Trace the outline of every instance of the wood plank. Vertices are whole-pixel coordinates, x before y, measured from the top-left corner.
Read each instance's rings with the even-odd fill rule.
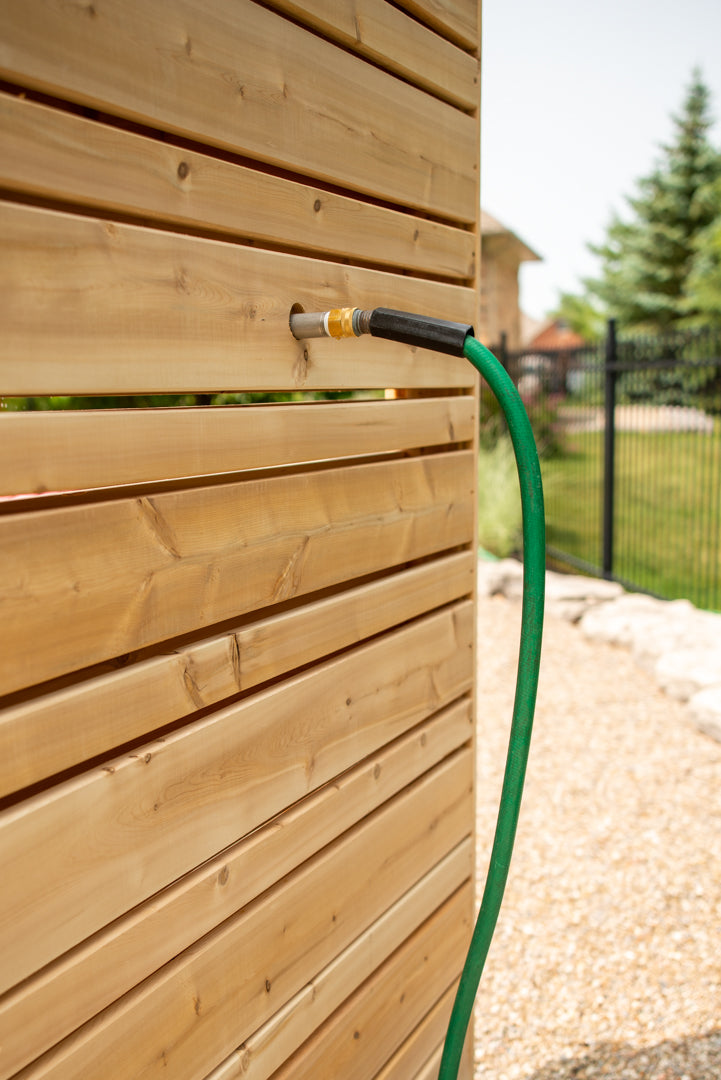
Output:
[[[437,1080],[442,1057],[442,1047],[438,1047],[436,1051],[423,1068],[416,1075],[415,1080]],[[459,1080],[471,1080],[462,1073],[459,1076]]]
[[[268,0],[272,8],[289,14],[370,60],[450,102],[466,109],[477,109],[479,94],[479,61],[383,0]]]
[[[478,151],[473,118],[248,0],[157,0],[152,6],[141,0],[106,0],[98,17],[89,17],[76,9],[35,0],[5,0],[0,48],[0,74],[7,80],[42,90],[355,190],[458,221],[474,223],[478,209],[475,202]]]
[[[398,1050],[376,1076],[374,1080],[417,1080],[427,1074],[429,1079],[437,1080],[443,1042],[458,984],[453,984],[442,996]]]
[[[462,552],[255,622],[180,649],[0,711],[0,797],[13,792],[141,738],[203,708],[349,646],[473,592],[475,561],[473,552]]]
[[[443,1045],[441,1044],[425,1065],[415,1076],[415,1080],[438,1080],[439,1069],[442,1057]],[[474,1076],[473,1057],[473,1049],[471,1045],[464,1053],[459,1065],[457,1080],[473,1080]]]
[[[322,970],[467,835],[472,811],[472,755],[468,748],[447,761],[324,850],[258,900],[219,927],[22,1074],[26,1078],[51,1077],[55,1080],[100,1075],[104,1064],[112,1060],[114,1080],[173,1076],[175,1080],[187,1080],[204,1075],[297,993],[311,975]],[[449,950],[454,965],[458,963],[452,935]],[[454,915],[463,909],[456,900]],[[469,896],[469,884],[460,895]]]
[[[435,1052],[422,1069],[416,1075],[415,1080],[437,1080],[442,1057],[443,1046],[439,1046]],[[470,1076],[463,1072],[464,1063],[461,1061],[461,1070],[459,1074],[458,1080],[471,1080]]]
[[[0,323],[1,327],[0,388],[2,395],[168,393],[191,391],[303,390],[398,386],[465,387],[475,385],[474,369],[462,359],[428,352],[419,363],[415,348],[367,337],[354,340],[298,342],[291,336],[287,319],[294,302],[310,311],[348,305],[371,309],[379,304],[473,323],[475,292],[466,288],[214,241],[6,203],[0,205],[3,259],[0,265]]]
[[[369,203],[126,131],[5,94],[0,94],[0,135],[6,152],[0,158],[0,188],[42,198],[67,200],[102,209],[253,240],[451,277],[472,278],[475,273],[474,235],[462,229]]]
[[[410,12],[441,33],[447,35],[450,39],[471,50],[480,49],[481,23],[480,0],[398,0],[399,6],[406,11]]]
[[[0,951],[3,956],[0,992],[44,965],[346,769],[465,694],[472,684],[473,603],[464,602],[393,632],[249,698],[4,811],[0,817],[0,861],[6,870],[0,886]]]
[[[273,1080],[315,1080],[319,1077],[342,1077],[346,1080],[366,1080],[381,1068],[413,1030],[439,997],[457,978],[469,940],[472,908],[472,889],[469,884],[453,896],[378,969],[287,1063],[273,1074]]]
[[[427,771],[468,741],[471,724],[470,704],[466,699],[431,718],[287,811],[233,847],[175,883],[0,999],[0,1076],[3,1080],[72,1032],[194,943]],[[445,896],[472,872],[473,853],[467,842],[434,872],[440,894],[432,887],[429,895]],[[373,936],[374,950],[382,947],[383,934]],[[410,903],[405,904],[405,917],[411,918]],[[320,995],[316,1008],[328,998]],[[372,950],[370,960],[381,954]]]
[[[108,410],[76,412],[7,412],[0,415],[0,458],[3,462],[0,494],[77,490],[275,467],[334,458],[386,453],[408,449],[474,440],[476,402],[469,395],[443,398],[338,402],[217,408]]]
[[[473,537],[475,460],[469,451],[318,471],[10,516],[0,522],[0,554],[7,582],[0,625],[0,691],[9,692],[171,637],[188,633],[251,611],[467,542]]]
[[[466,868],[473,863],[472,840],[457,847],[407,894],[305,986],[302,990],[215,1070],[206,1080],[266,1080],[361,983],[432,914],[453,891],[462,885]],[[398,1074],[398,1080],[406,1080],[412,1074],[407,1070]],[[419,1048],[420,1038],[414,1032],[413,1046]],[[439,1039],[436,1022],[433,1032],[436,1036],[435,1047]],[[429,1027],[427,1018],[423,1026]]]

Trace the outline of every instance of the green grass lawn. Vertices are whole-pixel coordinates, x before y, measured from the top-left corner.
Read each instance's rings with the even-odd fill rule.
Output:
[[[721,425],[717,420],[714,434],[618,432],[616,439],[616,502],[614,544],[614,575],[668,598],[686,597],[701,607],[721,608]],[[566,435],[567,453],[543,462],[549,544],[599,567],[601,563],[603,432],[584,432]]]

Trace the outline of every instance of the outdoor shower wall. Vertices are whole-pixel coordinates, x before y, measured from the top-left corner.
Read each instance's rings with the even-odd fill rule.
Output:
[[[462,361],[378,340],[294,342],[287,327],[290,306],[385,305],[473,323],[477,314],[479,14],[475,0],[365,0],[360,4],[280,0],[94,0],[93,4],[6,0],[0,42],[0,395],[124,397],[101,410],[0,412],[0,866],[0,1078],[385,1078],[431,1077],[469,937],[473,905],[473,716],[477,397],[473,370]],[[289,402],[211,405],[212,394],[292,392]],[[381,391],[363,400],[307,401],[301,391]],[[183,394],[176,408],[132,407],[131,396]]]

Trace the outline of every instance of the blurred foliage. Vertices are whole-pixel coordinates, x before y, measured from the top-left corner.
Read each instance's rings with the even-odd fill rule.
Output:
[[[616,317],[620,327],[663,331],[701,314],[689,289],[689,281],[698,253],[698,243],[717,217],[717,209],[709,193],[721,176],[721,155],[709,142],[707,134],[712,122],[709,113],[709,92],[698,69],[693,75],[680,116],[673,117],[675,136],[672,144],[662,147],[663,156],[651,174],[639,180],[637,194],[626,199],[632,212],[629,221],[616,216],[609,226],[604,244],[589,247],[601,260],[601,277],[585,282],[589,294],[600,299],[610,317]]]
[[[571,330],[583,337],[586,342],[594,342],[602,339],[605,333],[606,323],[605,315],[598,305],[588,296],[575,294],[567,292],[561,292],[558,304],[549,317],[556,319],[563,320]]]
[[[492,445],[481,445],[479,450],[479,544],[487,551],[502,558],[518,551],[521,547],[522,517],[519,486],[514,453],[510,438],[507,434],[501,434]]]
[[[714,219],[698,235],[695,245],[695,252],[688,280],[688,318],[695,323],[710,325],[721,325],[721,178],[708,187],[704,193]]]
[[[522,516],[518,474],[512,442],[499,403],[486,384],[481,384],[481,422],[479,436],[479,543],[482,548],[500,558],[519,553],[522,547]],[[524,402],[532,424],[539,456],[543,459],[557,457],[564,452],[563,438],[558,420],[558,399],[545,393]]]
[[[559,407],[563,399],[563,395],[553,395],[541,390],[536,394],[529,396],[521,395],[533,429],[539,457],[553,457],[563,453],[564,447],[561,426],[559,422]],[[484,382],[481,388],[480,428],[479,441],[482,450],[492,450],[501,441],[508,436],[508,428],[499,404],[497,400]]]
[[[282,392],[275,393],[257,392],[169,395],[103,396],[62,396],[15,398],[0,398],[0,408],[7,411],[43,411],[189,407],[200,406],[222,406],[251,404],[335,400],[346,400],[352,398],[370,398],[383,396],[384,390],[365,391],[338,391]]]

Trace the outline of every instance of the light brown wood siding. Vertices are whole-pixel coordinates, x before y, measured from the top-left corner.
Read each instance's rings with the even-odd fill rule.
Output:
[[[296,342],[288,329],[290,307],[387,306],[468,322],[478,320],[479,14],[477,0],[165,0],[63,5],[47,0],[8,0],[0,48],[0,565],[0,1080],[116,1078],[420,1080],[434,1075],[473,914],[474,676],[477,391],[474,373],[462,360],[376,339]],[[100,408],[47,409],[52,397],[104,397]]]

